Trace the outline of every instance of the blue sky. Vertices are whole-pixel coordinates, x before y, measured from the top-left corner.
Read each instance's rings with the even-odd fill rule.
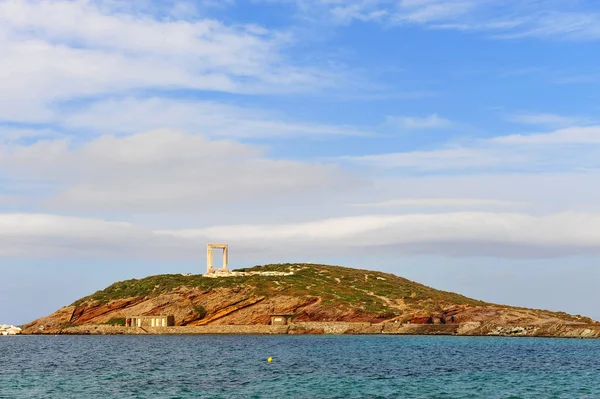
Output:
[[[27,298],[0,302],[0,322],[25,323],[117,280],[159,273],[203,272],[206,242],[229,242],[233,267],[282,261],[323,262],[388,271],[437,287],[496,302],[579,313],[600,319],[597,292],[600,245],[600,157],[599,84],[600,9],[593,1],[513,0],[386,0],[70,1],[0,0],[0,205],[0,291],[5,298]]]

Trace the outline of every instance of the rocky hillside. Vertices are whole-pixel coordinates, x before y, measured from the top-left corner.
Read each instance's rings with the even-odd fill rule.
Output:
[[[294,322],[325,321],[382,323],[391,322],[418,324],[442,324],[454,318],[456,323],[486,323],[495,326],[536,325],[544,326],[559,325],[596,325],[591,319],[562,313],[495,305],[472,299],[458,294],[437,290],[391,274],[332,266],[308,264],[277,264],[255,267],[244,271],[294,272],[288,276],[265,276],[255,275],[242,277],[208,278],[200,276],[162,275],[119,282],[61,309],[49,316],[37,320],[24,326],[24,333],[57,333],[72,327],[90,325],[123,325],[127,315],[174,315],[177,326],[267,325],[273,312],[294,314]]]

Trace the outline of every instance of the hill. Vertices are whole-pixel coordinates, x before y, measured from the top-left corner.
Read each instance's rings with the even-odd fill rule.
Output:
[[[255,275],[215,278],[209,278],[198,275],[161,275],[119,282],[59,310],[53,314],[24,326],[24,333],[61,333],[79,326],[98,325],[123,325],[127,316],[156,315],[174,315],[176,326],[267,325],[271,314],[278,313],[293,314],[293,322],[360,322],[372,324],[387,323],[421,325],[449,323],[453,317],[458,325],[472,325],[479,334],[484,332],[482,325],[489,329],[505,326],[597,326],[591,319],[562,313],[497,305],[473,299],[454,293],[442,291],[387,273],[316,264],[273,264],[238,270],[248,272],[294,273],[274,276]]]

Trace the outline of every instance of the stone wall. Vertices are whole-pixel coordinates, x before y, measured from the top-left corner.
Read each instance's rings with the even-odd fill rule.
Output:
[[[234,335],[255,334],[259,335],[282,334],[375,334],[408,335],[489,335],[521,337],[553,337],[576,338],[600,338],[600,324],[584,325],[568,325],[560,324],[549,326],[501,326],[477,323],[451,324],[412,324],[390,323],[373,324],[364,322],[300,322],[287,325],[222,325],[167,327],[126,327],[103,325],[88,325],[65,328],[59,334],[128,335],[153,334],[160,335],[197,334],[230,334]],[[36,331],[33,334],[53,334],[57,332]]]
[[[255,334],[266,335],[275,334],[287,334],[288,330],[288,326],[284,325],[279,326],[263,325],[210,325],[206,326],[190,326],[150,328],[146,329],[149,334],[231,334],[236,335]]]
[[[298,330],[313,331],[322,330],[324,334],[344,334],[350,332],[357,332],[367,330],[371,327],[371,323],[365,322],[300,322],[290,324],[290,332],[298,332]]]
[[[387,334],[419,335],[455,335],[459,326],[458,324],[412,324],[390,323],[385,323],[382,329],[382,333]]]

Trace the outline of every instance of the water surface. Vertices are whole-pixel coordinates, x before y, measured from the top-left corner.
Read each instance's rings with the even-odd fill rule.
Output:
[[[600,398],[600,341],[525,338],[378,336],[44,336],[21,336],[17,337],[0,337],[0,398],[104,398],[341,398]],[[266,362],[269,356],[273,357],[273,363]]]

